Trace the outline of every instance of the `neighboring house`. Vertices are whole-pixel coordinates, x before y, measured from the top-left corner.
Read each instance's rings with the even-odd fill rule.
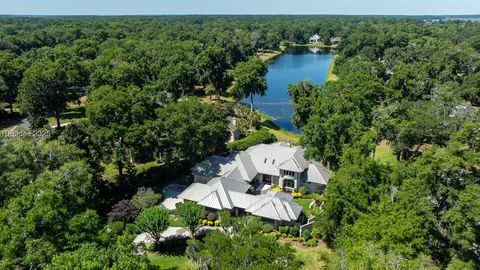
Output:
[[[240,132],[237,126],[237,121],[236,117],[229,116],[228,118],[227,116],[227,123],[230,133],[230,137],[229,142],[232,142],[238,140],[240,137]]]
[[[266,190],[270,187],[279,187],[288,192],[297,191],[300,186],[305,186],[310,192],[322,192],[328,182],[330,175],[330,171],[326,169],[323,165],[315,161],[307,161],[304,157],[304,149],[285,142],[279,142],[271,144],[262,144],[250,147],[246,151],[242,151],[232,154],[228,157],[218,156],[212,156],[197,164],[192,170],[194,177],[194,181],[205,184],[214,177],[221,176],[240,181],[252,184],[254,188]]]
[[[276,227],[283,225],[298,225],[298,221],[302,210],[302,206],[292,202],[293,196],[289,194],[281,192],[269,191],[263,195],[257,195],[245,194],[249,190],[251,186],[245,182],[225,177],[215,177],[206,183],[194,183],[179,195],[178,198],[196,202],[205,207],[207,211],[214,211],[228,209],[237,216],[242,215],[249,214],[257,216],[261,218],[263,222],[269,223]]]
[[[334,37],[330,39],[331,44],[337,44],[341,42],[342,40],[342,38],[340,37]]]
[[[320,43],[321,41],[320,36],[317,34],[314,35],[309,38],[309,42],[312,43]]]

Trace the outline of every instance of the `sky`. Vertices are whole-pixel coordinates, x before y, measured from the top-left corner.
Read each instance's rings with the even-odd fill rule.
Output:
[[[377,15],[455,15],[480,14],[480,0],[0,0],[0,14],[31,15],[153,15],[176,14],[318,14]]]

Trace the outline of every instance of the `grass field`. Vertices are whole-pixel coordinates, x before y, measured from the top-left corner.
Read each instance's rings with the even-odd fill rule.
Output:
[[[321,253],[331,253],[324,243],[320,243],[317,247],[304,247],[297,243],[291,243],[292,248],[296,251],[296,255],[304,264],[301,270],[320,270],[325,268],[325,262],[321,258]],[[280,240],[282,242],[286,242],[288,241]]]
[[[295,202],[302,206],[304,212],[307,216],[311,213],[310,212],[309,206],[312,201],[311,199],[293,199],[293,202]]]
[[[381,162],[385,164],[390,164],[392,165],[397,163],[398,162],[394,153],[391,147],[386,140],[385,140],[381,142],[376,146],[374,159]]]
[[[159,269],[162,270],[189,270],[198,269],[194,263],[184,256],[182,255],[165,255],[149,254],[148,257],[151,263]]]
[[[70,123],[76,121],[87,119],[86,112],[86,102],[87,98],[85,96],[81,98],[80,99],[80,104],[74,103],[68,103],[67,108],[65,112],[61,114],[60,119],[61,124]],[[53,116],[48,117],[48,121],[51,126],[56,125],[56,122]]]

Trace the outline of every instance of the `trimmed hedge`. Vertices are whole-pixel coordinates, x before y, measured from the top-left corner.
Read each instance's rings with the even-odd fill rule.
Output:
[[[229,151],[239,151],[244,150],[252,146],[263,143],[266,144],[272,143],[277,141],[275,136],[269,132],[267,128],[263,128],[261,129],[255,133],[248,136],[237,141],[232,142],[228,143],[227,147]]]
[[[265,224],[262,229],[263,232],[265,233],[269,233],[273,231],[274,229],[274,227],[270,224]]]

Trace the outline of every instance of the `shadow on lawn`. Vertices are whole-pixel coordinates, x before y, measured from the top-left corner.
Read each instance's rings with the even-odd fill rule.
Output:
[[[62,114],[61,119],[64,120],[70,120],[77,119],[86,118],[86,108],[84,107],[76,107],[78,108],[73,108],[69,109],[64,113]]]

